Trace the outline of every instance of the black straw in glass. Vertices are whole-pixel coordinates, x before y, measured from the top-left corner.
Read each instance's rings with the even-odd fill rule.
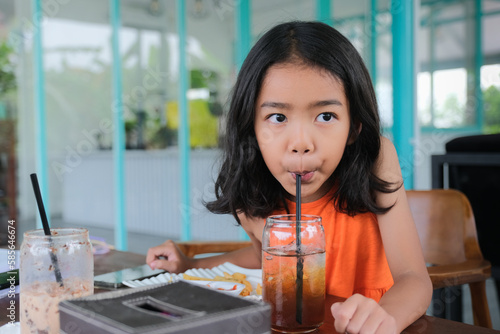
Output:
[[[52,241],[51,234],[47,217],[42,198],[38,181],[37,177],[38,176],[34,173],[30,175],[38,207],[45,235],[48,236],[49,242],[52,248]],[[54,268],[55,277],[57,282],[63,287],[63,282],[56,254],[52,252],[50,252],[51,261]]]
[[[296,251],[297,257],[296,280],[296,319],[297,323],[302,324],[302,311],[303,289],[303,258],[301,255],[301,175],[297,174],[296,177]]]

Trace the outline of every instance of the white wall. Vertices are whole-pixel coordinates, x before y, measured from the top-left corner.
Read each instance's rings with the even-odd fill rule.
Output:
[[[126,151],[125,157],[126,219],[128,231],[167,237],[177,239],[181,236],[181,217],[179,160],[177,149],[151,151]],[[112,151],[98,151],[86,157],[80,165],[64,175],[62,187],[62,220],[67,223],[98,227],[114,228],[114,208],[112,158]],[[217,150],[196,150],[191,152],[191,228],[193,240],[238,240],[241,228],[237,227],[234,218],[229,215],[216,215],[207,211],[201,201],[213,198],[213,166],[219,154]]]

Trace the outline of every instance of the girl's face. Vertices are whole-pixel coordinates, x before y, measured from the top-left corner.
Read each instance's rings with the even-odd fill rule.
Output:
[[[257,141],[267,167],[288,193],[296,196],[296,174],[302,175],[302,202],[309,202],[320,198],[328,192],[332,185],[328,180],[339,164],[348,141],[350,124],[349,108],[342,84],[327,71],[303,65],[291,64],[278,64],[269,68],[265,77],[257,100],[255,118],[255,130]]]

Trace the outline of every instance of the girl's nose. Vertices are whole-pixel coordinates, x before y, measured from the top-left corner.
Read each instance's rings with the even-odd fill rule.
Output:
[[[312,152],[314,149],[313,140],[311,135],[305,126],[298,124],[294,130],[290,132],[289,151],[295,154],[304,154]]]

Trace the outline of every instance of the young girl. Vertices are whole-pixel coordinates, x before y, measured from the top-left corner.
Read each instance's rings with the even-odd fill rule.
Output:
[[[432,290],[416,230],[407,201],[395,147],[386,138],[381,137],[377,103],[369,75],[360,56],[351,43],[334,28],[318,22],[290,22],[276,26],[262,36],[249,53],[240,71],[232,96],[227,122],[223,162],[215,187],[217,199],[207,204],[207,208],[214,213],[232,213],[254,243],[251,247],[209,258],[191,259],[182,254],[171,240],[150,249],[146,261],[153,268],[159,268],[174,272],[182,272],[193,267],[211,268],[227,261],[246,268],[261,268],[261,242],[265,218],[271,215],[295,211],[296,174],[302,177],[302,213],[322,216],[326,239],[326,293],[347,298],[344,303],[335,303],[331,308],[337,332],[345,333],[399,333],[424,313],[430,302]]]

